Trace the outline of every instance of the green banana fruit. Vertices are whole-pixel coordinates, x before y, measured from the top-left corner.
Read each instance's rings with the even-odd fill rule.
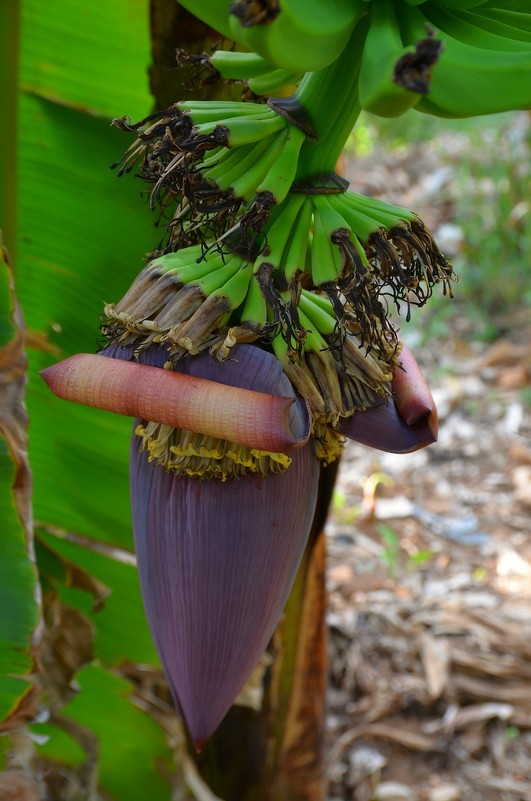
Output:
[[[262,253],[254,262],[254,272],[258,271],[262,264],[270,264],[278,271],[283,270],[288,252],[288,245],[293,234],[300,209],[304,202],[304,195],[290,196],[285,204],[279,209],[275,217],[268,226]]]
[[[328,203],[327,195],[318,195],[312,198],[314,205],[314,228],[311,249],[311,269],[312,281],[316,287],[328,284],[337,285],[341,272],[341,257],[339,251],[333,244],[331,238],[332,230],[348,229],[340,215],[336,213]],[[329,221],[334,214],[334,222]],[[337,221],[337,228],[334,227]]]
[[[486,9],[482,8],[475,12],[463,12],[459,15],[468,20],[476,26],[492,32],[499,35],[505,39],[528,43],[531,42],[531,5],[528,13],[517,12],[504,9]]]
[[[311,229],[313,218],[313,205],[310,199],[305,199],[305,195],[300,195],[303,201],[292,229],[287,249],[285,261],[283,265],[284,273],[288,282],[289,282],[299,274],[304,272],[306,267],[307,254],[310,248]]]
[[[301,293],[300,302],[300,308],[310,322],[310,325],[323,335],[333,335],[337,325],[337,321],[333,307],[330,301],[314,292],[302,289]]]
[[[485,27],[484,18],[479,8],[477,12],[460,10],[450,10],[439,7],[436,3],[430,2],[423,5],[422,12],[428,21],[438,29],[441,36],[449,35],[459,42],[486,50],[505,51],[531,51],[531,36],[527,39],[515,38],[512,33],[516,29],[497,23],[492,27],[496,30],[489,30],[487,21],[487,27]],[[527,32],[523,31],[523,36]]]
[[[250,279],[247,293],[240,317],[241,324],[250,324],[259,328],[263,328],[267,323],[267,305],[265,299],[255,275],[253,275]]]
[[[262,114],[253,114],[246,116],[241,115],[236,117],[194,125],[194,134],[199,137],[213,135],[218,131],[220,139],[228,147],[236,147],[258,141],[271,134],[286,128],[286,121],[269,108],[265,107]]]
[[[219,251],[212,251],[204,257],[199,246],[182,249],[176,254],[169,254],[154,260],[145,268],[119,303],[105,305],[106,321],[102,328],[105,334],[125,347],[133,347],[137,353],[150,345],[172,340],[172,331],[184,325],[200,309],[209,293],[215,293],[230,280],[245,262],[236,255],[223,256]]]
[[[277,159],[282,154],[284,146],[288,139],[289,134],[287,125],[283,129],[278,135],[274,137],[270,145],[258,160],[252,165],[238,178],[231,183],[231,188],[235,197],[239,197],[250,200],[256,192],[258,187],[265,178]]]
[[[210,271],[198,278],[194,281],[201,289],[206,298],[215,293],[219,293],[220,288],[227,284],[240,269],[242,260],[236,255],[230,254],[226,257],[222,257],[221,262],[214,270],[212,265]]]
[[[285,93],[288,87],[293,87],[300,79],[302,75],[301,71],[297,71],[282,69],[275,69],[256,77],[252,77],[247,80],[247,86],[252,93],[257,96],[271,96]]]
[[[216,50],[210,57],[210,63],[216,68],[223,78],[231,80],[245,80],[266,74],[272,70],[273,66],[265,59],[256,53],[230,50]]]
[[[297,83],[302,74],[302,70],[297,71],[277,68],[257,53],[221,50],[216,50],[209,59],[212,66],[227,80],[241,80],[246,82],[249,89],[255,96],[270,96],[281,92],[285,87],[292,86]]]
[[[286,133],[286,138],[283,143],[282,148],[264,178],[256,188],[257,195],[268,193],[276,204],[282,202],[288,193],[293,183],[297,169],[300,150],[305,139],[305,135],[302,130],[293,126],[288,126]]]
[[[262,264],[271,264],[277,271],[284,270],[289,252],[289,244],[293,236],[297,233],[298,227],[299,212],[304,202],[304,195],[291,195],[276,212],[275,217],[267,227],[264,244],[261,255],[255,260],[254,267],[255,273],[259,270]]]
[[[212,336],[218,328],[228,323],[232,312],[243,303],[247,294],[252,273],[251,263],[242,262],[241,258],[237,256],[229,257],[225,270],[221,268],[216,271],[217,275],[210,281],[206,278],[200,281],[205,296],[205,300],[188,320],[170,330],[164,340],[170,342],[170,353],[172,353],[172,343],[193,355],[200,352],[212,344]]]
[[[264,105],[237,101],[216,102],[202,101],[182,101],[176,104],[175,108],[188,115],[193,124],[197,125],[201,123],[218,122],[221,126],[226,120],[238,117],[249,119],[256,117],[263,117],[265,110]]]
[[[231,37],[253,51],[258,53],[277,68],[291,70],[299,73],[321,69],[335,60],[344,48],[356,23],[367,11],[365,0],[282,0],[277,13],[265,18],[254,14],[254,4],[248,0],[232,3],[230,22]]]
[[[397,21],[395,0],[378,0],[371,4],[371,13],[370,24],[364,44],[359,77],[359,101],[361,106],[369,112],[385,117],[395,117],[412,108],[429,89],[432,67],[439,57],[440,42],[425,34],[416,44],[416,48],[406,48],[403,43]]]
[[[222,192],[229,191],[237,180],[246,176],[248,169],[254,166],[261,160],[262,156],[273,144],[277,136],[273,134],[255,143],[237,148],[226,150],[220,155],[214,165],[204,171],[204,175],[207,180],[213,182]]]
[[[527,50],[488,50],[460,41],[444,31],[441,36],[444,46],[444,50],[434,72],[429,94],[420,100],[416,107],[419,111],[451,117],[466,117],[531,107],[531,53]],[[402,4],[399,13],[399,20],[404,41],[410,43],[418,39],[427,24],[431,24],[424,15],[421,8]]]

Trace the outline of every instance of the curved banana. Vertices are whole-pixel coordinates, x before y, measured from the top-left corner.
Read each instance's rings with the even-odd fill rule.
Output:
[[[203,304],[208,293],[216,291],[230,279],[244,262],[238,257],[233,255],[225,258],[219,251],[213,251],[202,258],[200,246],[182,249],[178,254],[169,254],[153,261],[143,270],[126,294],[117,304],[106,304],[105,309],[106,321],[103,326],[104,334],[126,346],[130,346],[138,352],[144,349],[151,343],[159,343],[171,338],[170,332],[190,319]]]
[[[428,90],[432,68],[439,55],[440,42],[425,34],[416,44],[416,49],[404,48],[397,20],[395,0],[378,0],[371,4],[371,15],[370,24],[364,44],[359,77],[359,97],[360,105],[369,112],[385,117],[395,117],[412,108]]]
[[[208,165],[203,174],[207,180],[216,184],[219,189],[225,192],[232,188],[235,181],[246,177],[247,171],[259,162],[264,154],[274,143],[277,135],[273,134],[265,138],[249,145],[223,151],[215,160],[212,166]]]
[[[429,94],[417,103],[417,109],[429,113],[452,117],[464,117],[495,113],[508,110],[531,108],[531,51],[513,51],[489,50],[464,43],[444,31],[440,37],[443,42],[444,50],[433,74]],[[409,43],[414,42],[430,24],[420,8],[401,3],[399,17],[403,39]]]
[[[317,325],[307,317],[304,311],[299,307],[300,323],[306,331],[303,349],[304,359],[318,386],[325,405],[325,415],[336,419],[344,410],[340,381],[334,357],[330,350],[329,345]]]
[[[292,92],[302,75],[301,71],[297,71],[282,69],[272,69],[268,72],[264,73],[259,76],[249,78],[247,81],[247,86],[254,95],[261,96],[275,96],[280,94],[284,95]]]
[[[288,246],[284,266],[284,273],[288,282],[292,280],[296,275],[305,271],[306,265],[307,254],[310,248],[310,235],[313,217],[313,205],[310,199],[305,199],[305,195],[301,195],[303,201],[294,224]]]
[[[467,20],[477,27],[498,35],[507,43],[514,42],[515,48],[517,43],[531,43],[531,4],[528,13],[517,12],[504,9],[489,9],[481,8],[476,11],[464,12],[459,12],[459,16]]]
[[[311,246],[311,269],[312,281],[316,287],[325,284],[337,284],[341,271],[341,257],[339,251],[332,242],[331,235],[334,231],[342,229],[349,229],[342,216],[330,207],[327,195],[318,195],[312,198],[314,205],[314,225],[313,238]]]
[[[240,115],[231,118],[201,123],[194,125],[194,132],[196,136],[213,135],[217,130],[221,139],[220,144],[225,144],[229,147],[234,147],[258,141],[273,133],[281,130],[287,126],[287,121],[267,107],[263,107],[263,114]]]
[[[266,302],[255,275],[253,274],[250,279],[247,293],[240,317],[241,324],[250,324],[254,326],[262,327],[266,325],[267,321],[267,307]]]
[[[325,403],[317,383],[311,372],[306,369],[304,365],[297,360],[293,359],[293,355],[289,350],[285,340],[281,335],[277,335],[272,339],[271,344],[273,352],[282,365],[284,371],[299,394],[307,400],[313,413],[317,415],[324,415],[326,411]]]
[[[289,132],[287,124],[276,137],[275,136],[267,149],[255,163],[249,167],[245,173],[231,183],[231,188],[235,197],[240,197],[246,199],[251,199],[256,192],[258,187],[265,178],[277,159],[281,156],[284,147],[289,137]]]
[[[232,3],[230,22],[231,37],[253,51],[258,53],[278,68],[301,72],[320,70],[336,59],[344,48],[356,23],[366,13],[367,7],[363,0],[283,0],[277,12],[272,12],[269,17],[255,14],[254,4],[248,0]]]
[[[197,125],[201,123],[217,122],[221,125],[224,121],[238,117],[243,117],[250,120],[254,116],[263,118],[265,109],[262,104],[239,101],[191,101],[182,101],[176,104],[175,108],[183,112],[189,116],[193,124]]]
[[[489,30],[489,19],[483,17],[482,8],[475,11],[452,10],[439,7],[433,2],[423,5],[422,12],[428,21],[438,29],[442,37],[447,35],[464,44],[487,50],[506,51],[531,51],[531,36],[524,30],[519,32],[521,38],[515,38],[512,32],[516,29],[495,22]],[[528,38],[521,39],[522,35]]]
[[[210,57],[209,62],[216,68],[223,78],[231,80],[245,80],[269,73],[274,67],[265,59],[257,53],[236,51],[232,50],[216,50]]]
[[[262,264],[271,264],[277,270],[283,269],[288,251],[288,244],[293,234],[300,209],[304,202],[304,195],[289,196],[285,204],[278,210],[275,217],[268,226],[266,237],[262,253],[254,262],[254,273],[258,271]]]
[[[251,114],[241,114],[221,120],[214,114],[212,120],[194,125],[193,132],[195,136],[214,135],[216,131],[222,131],[228,146],[215,149],[201,159],[202,177],[223,192],[232,192],[233,197],[249,200],[256,194],[263,196],[262,200],[269,205],[281,202],[286,196],[293,182],[297,169],[299,152],[306,137],[302,130],[290,124],[282,117],[266,106],[249,103],[249,107],[257,106],[262,109],[262,113],[256,113],[254,107]],[[193,106],[189,111],[192,121],[196,120],[197,112]]]
[[[269,193],[276,204],[282,202],[288,193],[294,181],[298,165],[299,152],[306,137],[302,130],[290,125],[287,129],[286,137],[282,149],[269,169],[266,175],[256,189],[256,194]]]
[[[300,308],[310,322],[311,326],[315,327],[322,335],[332,335],[336,329],[337,321],[332,304],[327,298],[317,295],[317,293],[303,289],[301,293],[300,302]]]
[[[381,215],[372,214],[370,210],[361,206],[357,202],[357,196],[348,192],[332,197],[330,202],[337,211],[344,218],[344,223],[363,245],[367,245],[374,234],[385,227],[385,223]]]

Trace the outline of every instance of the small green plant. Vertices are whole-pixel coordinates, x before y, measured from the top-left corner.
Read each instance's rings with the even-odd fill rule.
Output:
[[[398,565],[400,547],[400,539],[397,533],[389,526],[383,523],[377,525],[376,529],[384,544],[383,559],[390,578],[395,579]]]
[[[433,559],[435,555],[434,551],[426,550],[420,550],[412,554],[409,555],[407,566],[410,571],[412,572],[417,569],[424,565]]]
[[[512,742],[518,738],[520,734],[520,730],[517,726],[509,725],[505,731],[505,735],[507,739]]]

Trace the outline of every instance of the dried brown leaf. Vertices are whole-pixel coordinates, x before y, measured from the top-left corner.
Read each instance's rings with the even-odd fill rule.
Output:
[[[420,653],[426,680],[427,691],[431,699],[438,699],[442,694],[449,680],[450,652],[446,639],[433,637],[430,633],[426,631],[420,637]]]

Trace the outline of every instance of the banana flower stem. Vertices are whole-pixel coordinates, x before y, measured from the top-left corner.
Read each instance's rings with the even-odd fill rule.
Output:
[[[358,99],[358,79],[364,40],[367,28],[368,19],[360,21],[339,58],[323,70],[309,73],[304,77],[293,98],[287,99],[304,108],[311,122],[316,138],[306,140],[301,150],[295,182],[303,182],[312,176],[334,171],[337,161],[361,111]]]

